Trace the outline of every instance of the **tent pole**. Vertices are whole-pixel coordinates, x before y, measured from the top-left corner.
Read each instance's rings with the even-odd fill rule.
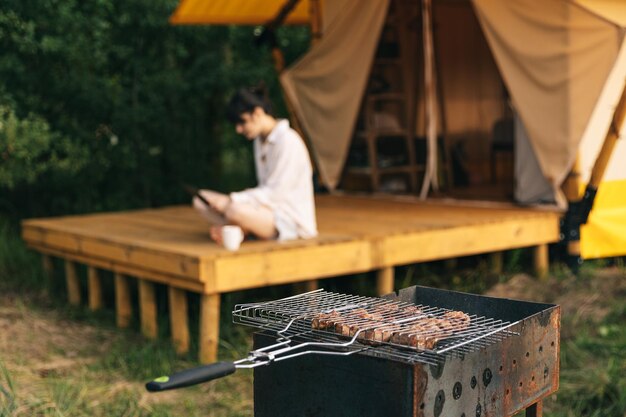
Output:
[[[577,155],[576,159],[573,166],[565,180],[562,186],[563,191],[566,198],[568,202],[574,202],[580,199],[581,184],[580,179],[580,155]]]
[[[427,144],[427,160],[424,178],[420,195],[420,199],[425,199],[431,184],[434,190],[438,190],[437,165],[437,128],[436,87],[433,57],[434,51],[432,25],[432,5],[431,0],[422,0],[423,41],[424,43],[424,74],[426,105],[426,122]]]
[[[626,117],[626,87],[622,92],[621,98],[616,108],[602,147],[600,152],[593,167],[589,184],[587,188],[592,187],[596,192],[604,175],[607,166],[617,141],[620,137],[620,130]]]
[[[581,263],[580,252],[580,227],[587,223],[588,218],[593,206],[598,189],[603,177],[618,139],[620,138],[620,131],[626,117],[626,86],[622,92],[621,97],[615,109],[608,131],[605,136],[602,147],[592,169],[590,180],[581,199],[571,204],[564,221],[564,238],[567,244],[567,252],[570,258],[571,265],[575,266]]]
[[[311,43],[314,47],[321,39],[322,35],[322,21],[321,0],[309,0],[309,5],[310,9],[309,12],[310,16],[311,36]]]
[[[626,88],[624,88],[620,99],[616,108],[599,154],[592,169],[590,181],[587,186],[581,202],[586,203],[582,213],[581,224],[585,224],[592,209],[594,199],[607,167],[618,139],[620,138],[620,131],[626,117]]]

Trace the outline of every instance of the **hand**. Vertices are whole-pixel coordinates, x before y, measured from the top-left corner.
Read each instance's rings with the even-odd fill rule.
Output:
[[[231,198],[227,195],[208,190],[200,190],[199,192],[202,197],[209,203],[212,208],[220,213],[225,213],[227,209],[231,202]]]

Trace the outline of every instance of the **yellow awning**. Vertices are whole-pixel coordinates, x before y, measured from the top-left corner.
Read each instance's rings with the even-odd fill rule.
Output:
[[[595,201],[587,223],[581,227],[581,255],[583,259],[589,259],[618,256],[625,256],[626,249],[626,180],[616,180],[614,181],[604,181],[599,185]]]
[[[169,19],[171,24],[211,24],[226,25],[230,24],[243,25],[262,25],[274,18],[288,0],[181,0],[177,8]],[[295,8],[287,17],[284,23],[289,24],[309,24],[309,0],[300,0]]]

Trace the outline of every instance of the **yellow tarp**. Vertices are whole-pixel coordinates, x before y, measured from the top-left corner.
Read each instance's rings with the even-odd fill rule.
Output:
[[[605,181],[600,184],[593,209],[590,214],[587,224],[581,227],[581,255],[583,259],[590,259],[624,255],[626,251],[626,180],[618,181]]]
[[[181,0],[177,8],[170,18],[170,23],[177,24],[218,24],[261,25],[266,23],[275,17],[286,2],[285,0]],[[305,24],[309,22],[309,2],[305,0],[300,0],[297,6],[288,16],[285,23],[290,24]]]

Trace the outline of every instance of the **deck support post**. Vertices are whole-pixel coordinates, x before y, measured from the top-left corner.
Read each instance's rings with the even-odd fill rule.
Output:
[[[141,278],[139,281],[139,302],[140,306],[141,328],[142,334],[149,339],[156,339],[158,334],[157,315],[156,301],[154,284]]]
[[[46,293],[51,287],[51,283],[53,278],[54,268],[53,261],[51,256],[43,253],[42,258],[42,268],[44,272],[45,284],[45,289]]]
[[[103,306],[102,283],[97,268],[92,266],[88,266],[88,296],[89,306],[90,310],[95,311],[100,310]]]
[[[538,277],[543,279],[547,276],[549,268],[549,260],[548,245],[546,244],[535,246],[534,251],[534,262],[535,272]]]
[[[53,271],[53,265],[52,258],[50,255],[44,254],[42,256],[42,266],[44,271],[48,278],[52,277]]]
[[[319,281],[317,280],[309,280],[311,281],[306,281],[293,284],[293,289],[295,293],[303,293],[317,290],[319,287]]]
[[[74,262],[67,260],[65,262],[65,269],[66,281],[68,296],[68,300],[71,305],[76,306],[80,305],[81,301],[80,283],[79,282],[76,270],[76,266]]]
[[[220,294],[201,294],[201,302],[199,338],[199,361],[202,363],[208,363],[215,362],[217,358],[219,335],[220,309]]]
[[[115,294],[116,316],[116,323],[118,328],[127,328],[130,324],[132,313],[132,307],[130,291],[129,279],[125,276],[119,273],[115,273]]]
[[[377,294],[380,295],[388,294],[394,291],[394,266],[388,266],[378,270],[377,276]]]
[[[187,307],[187,297],[185,291],[174,287],[169,286],[168,291],[170,321],[172,340],[177,354],[183,354],[189,352],[189,335]]]
[[[501,274],[503,270],[503,254],[505,254],[501,251],[497,251],[499,252],[494,252],[490,253],[489,258],[490,263],[489,268],[492,273],[497,274]]]

